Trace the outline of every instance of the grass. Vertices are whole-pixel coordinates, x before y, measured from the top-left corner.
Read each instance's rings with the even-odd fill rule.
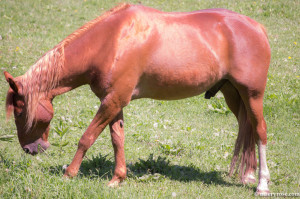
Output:
[[[228,170],[235,140],[237,135],[237,123],[232,113],[228,109],[221,94],[211,100],[205,100],[203,95],[179,101],[156,101],[148,99],[134,101],[124,110],[126,137],[125,149],[128,172],[128,178],[122,186],[112,189],[105,186],[112,175],[114,165],[113,154],[109,133],[106,129],[91,148],[82,164],[78,177],[68,180],[62,178],[64,166],[70,163],[76,150],[78,141],[90,122],[99,106],[99,102],[87,85],[54,99],[55,116],[52,122],[49,141],[57,145],[50,148],[45,153],[34,156],[25,155],[18,143],[15,126],[12,120],[6,123],[4,105],[8,86],[3,75],[0,81],[0,161],[0,198],[173,198],[253,198],[256,185],[245,186],[239,183],[238,178],[228,178]],[[286,0],[266,1],[187,0],[142,0],[142,4],[166,11],[188,11],[216,7],[226,8],[250,16],[266,26],[272,50],[272,61],[269,72],[264,104],[264,112],[268,127],[268,150],[267,155],[271,178],[270,190],[274,193],[300,193],[299,128],[300,43],[300,24],[299,1]],[[47,0],[43,1],[30,0],[26,1],[0,1],[0,69],[9,71],[14,77],[23,74],[41,55],[83,24],[117,4],[114,0],[51,1]],[[127,2],[138,3],[141,2],[133,0]]]

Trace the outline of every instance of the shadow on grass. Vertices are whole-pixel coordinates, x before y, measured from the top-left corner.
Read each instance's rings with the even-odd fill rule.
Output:
[[[136,179],[138,181],[145,181],[158,180],[166,178],[173,180],[185,182],[194,181],[200,181],[208,185],[212,184],[226,186],[235,186],[240,187],[245,185],[238,183],[232,183],[225,180],[227,173],[220,171],[202,171],[192,165],[184,166],[175,165],[171,165],[169,160],[165,157],[159,156],[155,159],[152,154],[145,160],[140,159],[136,163],[127,165],[128,175],[127,173],[128,178]],[[99,155],[83,161],[79,173],[79,177],[82,176],[92,178],[102,178],[110,180],[113,176],[114,162],[113,160],[109,159],[107,155],[103,157],[100,153]],[[50,168],[50,172],[57,174],[62,174],[62,166],[58,166]],[[249,188],[253,188],[250,185]]]
[[[152,175],[157,176],[161,175],[170,179],[184,182],[195,181],[201,181],[206,184],[213,184],[227,186],[244,186],[236,183],[231,183],[224,180],[225,176],[228,175],[224,172],[218,171],[202,171],[197,168],[193,165],[185,166],[174,165],[170,165],[170,161],[165,157],[158,156],[157,158],[154,158],[152,153],[146,160],[139,159],[139,161],[132,165],[127,165],[129,171],[128,174],[129,177],[137,178],[139,179],[146,175]],[[158,177],[154,177],[155,180]]]
[[[202,171],[192,165],[187,166],[171,165],[169,160],[165,157],[158,156],[158,158],[154,158],[152,153],[146,160],[139,159],[136,163],[127,165],[127,169],[128,173],[126,177],[134,179],[138,181],[145,181],[158,180],[166,178],[173,180],[184,182],[196,181],[200,181],[206,184],[210,185],[210,184],[226,186],[233,186],[240,187],[245,186],[240,183],[235,183],[229,182],[225,180],[227,173],[222,171]],[[91,157],[91,159],[85,160],[82,162],[78,176],[82,176],[90,178],[101,178],[109,180],[112,178],[113,174],[114,165],[114,161],[105,156],[100,155]],[[49,168],[51,173],[58,175],[63,175],[62,166],[51,167]],[[253,189],[254,192],[256,188],[250,185],[248,188]]]
[[[84,159],[80,167],[79,174],[78,172],[77,176],[83,176],[91,178],[103,178],[108,179],[112,178],[112,175],[114,166],[114,162],[111,160],[107,158],[107,155],[103,156],[100,154],[98,156],[94,156],[93,155],[91,159]],[[52,174],[59,175],[63,175],[66,167],[62,165],[58,165],[56,166],[52,166],[48,168],[49,172]]]

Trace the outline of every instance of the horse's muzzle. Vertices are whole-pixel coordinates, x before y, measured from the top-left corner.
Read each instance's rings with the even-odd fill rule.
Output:
[[[47,141],[37,140],[36,142],[29,144],[26,145],[22,147],[25,153],[32,155],[36,155],[36,154],[44,152],[50,145],[51,144]]]

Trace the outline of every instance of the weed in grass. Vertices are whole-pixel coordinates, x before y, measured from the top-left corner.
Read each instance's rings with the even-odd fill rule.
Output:
[[[58,123],[60,124],[54,128],[55,133],[60,137],[58,138],[60,138],[58,142],[55,142],[51,144],[57,147],[59,147],[60,151],[60,156],[62,155],[63,147],[67,146],[69,143],[69,141],[64,141],[65,135],[68,131],[69,133],[69,127],[65,127],[65,125],[62,120]]]
[[[218,93],[216,97],[209,102],[208,107],[209,110],[216,113],[223,114],[228,115],[226,114],[230,113],[230,111],[226,105],[225,106],[224,98],[222,94]]]
[[[1,135],[0,137],[0,141],[12,142],[12,141],[15,136],[13,135]]]
[[[158,173],[153,173],[155,174],[146,174],[142,176],[137,178],[138,183],[139,182],[143,182],[156,181],[161,181],[165,179],[166,178],[162,175]]]
[[[150,154],[147,160],[145,160],[139,159],[139,162],[129,167],[132,171],[134,171],[138,174],[150,173],[152,174],[159,173],[163,173],[167,172],[166,168],[168,168],[170,161],[165,157],[163,157],[159,156],[155,159],[153,154]]]
[[[165,143],[158,140],[157,141],[159,144],[159,146],[162,152],[163,153],[167,155],[176,155],[176,156],[180,154],[180,153],[184,151],[184,147],[182,146],[181,145],[179,141],[177,144],[173,144],[173,143],[170,139],[169,142]]]

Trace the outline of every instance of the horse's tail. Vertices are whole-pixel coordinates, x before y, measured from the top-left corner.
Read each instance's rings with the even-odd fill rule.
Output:
[[[241,176],[242,180],[249,169],[250,170],[255,171],[257,167],[256,151],[255,150],[256,139],[254,133],[250,120],[250,118],[248,118],[246,109],[244,104],[242,100],[241,99],[240,104],[238,119],[239,125],[239,130],[237,138],[235,145],[234,154],[231,163],[229,175],[231,176],[233,174],[235,167],[237,173],[239,169],[240,178]]]
[[[231,109],[234,113],[238,120],[239,126],[239,130],[237,138],[235,145],[234,153],[232,158],[231,163],[229,175],[231,176],[236,169],[237,174],[239,172],[241,178],[244,179],[245,175],[250,172],[254,172],[257,168],[256,150],[256,143],[257,137],[254,132],[251,123],[250,119],[247,113],[247,111],[243,101],[238,91],[230,84],[226,84],[223,89],[221,89],[225,97],[227,103]]]

